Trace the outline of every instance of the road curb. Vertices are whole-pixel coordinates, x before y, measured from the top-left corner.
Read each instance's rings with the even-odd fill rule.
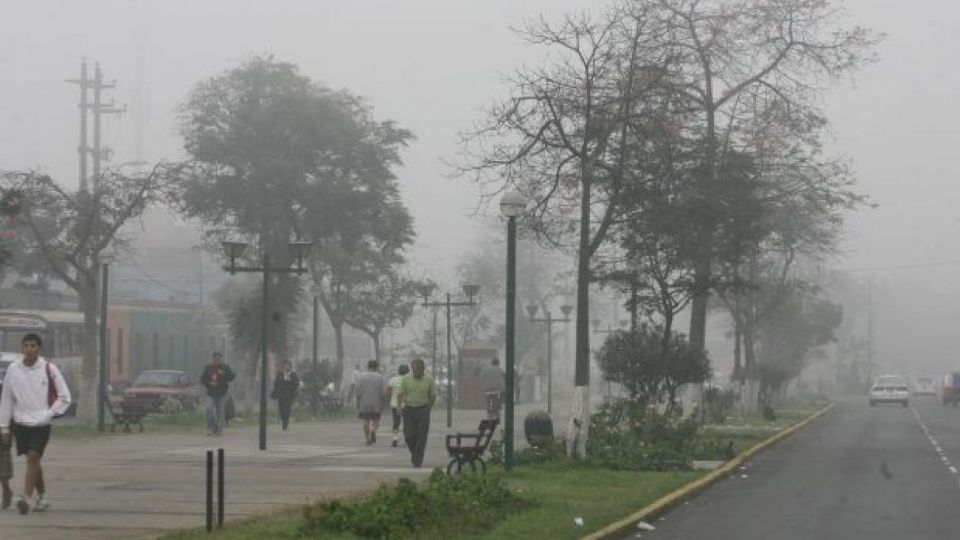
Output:
[[[650,521],[654,518],[724,478],[749,459],[787,437],[802,429],[832,409],[835,404],[831,403],[800,422],[760,442],[741,453],[720,467],[701,478],[685,485],[658,499],[636,512],[595,532],[581,538],[581,540],[595,540],[608,539],[627,531],[637,523],[641,521]]]

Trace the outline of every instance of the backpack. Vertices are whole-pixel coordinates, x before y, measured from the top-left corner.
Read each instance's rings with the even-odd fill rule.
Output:
[[[45,369],[48,380],[48,385],[47,402],[49,408],[56,402],[58,396],[56,386],[52,374],[51,366],[51,362],[47,361],[46,360]]]

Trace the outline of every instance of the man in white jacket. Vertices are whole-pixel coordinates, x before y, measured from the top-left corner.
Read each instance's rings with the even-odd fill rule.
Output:
[[[16,443],[17,455],[27,455],[27,469],[23,491],[16,504],[20,514],[26,514],[29,510],[29,501],[35,489],[38,494],[33,511],[45,511],[49,506],[45,496],[46,490],[41,464],[43,454],[50,437],[50,423],[55,415],[63,414],[69,406],[71,397],[66,383],[59,369],[39,356],[42,345],[42,339],[36,334],[27,334],[22,340],[22,360],[11,364],[7,369],[3,382],[3,391],[0,397],[0,436],[4,444],[9,444],[12,435]]]

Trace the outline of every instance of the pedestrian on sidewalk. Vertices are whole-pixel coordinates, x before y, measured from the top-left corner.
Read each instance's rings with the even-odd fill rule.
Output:
[[[10,447],[12,437],[15,441],[18,456],[26,454],[27,464],[23,490],[16,503],[18,511],[25,515],[30,509],[28,502],[36,491],[38,495],[33,508],[36,513],[49,509],[41,460],[50,438],[52,418],[66,412],[71,400],[69,389],[60,371],[57,367],[40,356],[42,341],[38,334],[28,333],[22,339],[22,358],[8,365],[3,382],[3,391],[0,397],[0,444]]]
[[[505,380],[505,373],[499,366],[499,359],[494,357],[489,365],[484,367],[481,373],[481,378],[486,399],[488,419],[499,419],[502,405],[502,399],[503,393],[506,387]]]
[[[388,390],[389,402],[391,407],[393,423],[392,428],[393,437],[392,444],[393,448],[398,446],[398,437],[402,420],[402,415],[399,400],[400,388],[403,378],[409,371],[409,367],[405,364],[401,364],[398,368],[397,374],[388,381]]]
[[[223,354],[216,350],[212,355],[212,362],[205,367],[200,377],[201,384],[207,389],[206,415],[208,436],[221,436],[225,420],[225,404],[230,382],[234,380],[235,376],[231,368],[223,362]]]
[[[377,360],[370,360],[367,365],[367,371],[358,377],[356,386],[357,398],[357,405],[359,417],[362,421],[366,444],[371,445],[376,443],[376,434],[387,394],[384,378],[378,371],[379,367]]]
[[[300,382],[299,377],[293,369],[292,364],[288,359],[282,363],[280,372],[276,375],[271,396],[278,401],[279,414],[282,426],[282,430],[287,431],[292,405],[295,399],[300,386]]]
[[[357,393],[357,387],[360,377],[363,373],[360,368],[360,364],[356,363],[350,376],[350,382],[346,400],[349,403]]]
[[[401,382],[398,404],[403,411],[403,422],[404,438],[411,455],[411,461],[414,467],[420,468],[423,462],[429,427],[431,409],[436,400],[436,389],[434,380],[429,376],[425,374],[425,365],[423,359],[417,358],[411,364],[411,373],[405,376]]]

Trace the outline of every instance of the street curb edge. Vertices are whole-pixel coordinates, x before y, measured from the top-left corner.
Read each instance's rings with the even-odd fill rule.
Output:
[[[597,531],[581,538],[581,540],[598,540],[609,539],[618,534],[624,533],[635,524],[641,521],[646,521],[663,513],[671,508],[721,480],[735,470],[747,460],[807,426],[832,409],[836,404],[831,403],[800,422],[789,427],[747,449],[720,467],[701,478],[685,485],[659,498],[638,511]]]

